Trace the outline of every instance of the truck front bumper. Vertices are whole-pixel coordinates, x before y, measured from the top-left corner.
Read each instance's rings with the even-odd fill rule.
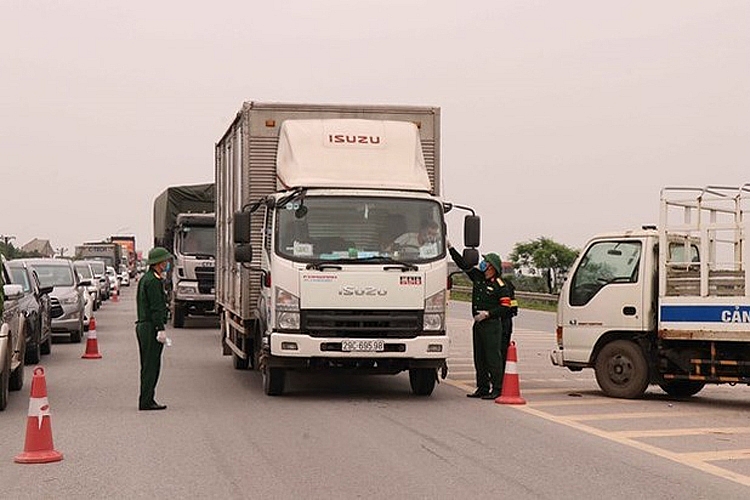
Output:
[[[342,359],[381,358],[422,359],[443,360],[448,357],[450,342],[449,337],[445,335],[428,335],[411,338],[376,338],[352,339],[337,337],[314,337],[303,334],[280,333],[275,332],[270,335],[270,347],[272,356],[303,358],[337,358]],[[357,341],[359,346],[367,346],[382,341],[383,350],[347,350],[343,347],[345,342],[351,340]]]

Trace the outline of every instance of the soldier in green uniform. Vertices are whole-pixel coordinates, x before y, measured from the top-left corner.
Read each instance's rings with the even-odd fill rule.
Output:
[[[501,393],[504,366],[503,349],[505,343],[502,318],[511,316],[511,290],[500,277],[502,266],[500,257],[494,253],[488,253],[476,268],[467,265],[462,256],[449,243],[449,251],[454,261],[467,275],[473,283],[472,298],[472,313],[474,320],[472,340],[477,389],[467,397],[495,400]]]
[[[160,371],[163,345],[166,340],[165,325],[168,320],[167,298],[163,283],[172,255],[165,249],[161,247],[155,247],[149,252],[148,261],[149,268],[146,274],[139,280],[137,295],[137,309],[138,319],[136,323],[136,330],[140,356],[140,385],[139,410],[161,410],[166,409],[166,405],[158,404],[155,400],[155,391]]]

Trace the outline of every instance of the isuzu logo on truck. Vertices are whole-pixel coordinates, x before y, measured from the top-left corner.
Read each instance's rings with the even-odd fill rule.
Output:
[[[341,144],[345,143],[350,144],[381,144],[381,137],[379,136],[356,135],[340,134],[329,134],[328,139],[329,143],[334,144]]]
[[[388,294],[387,290],[381,288],[377,288],[373,286],[360,287],[350,286],[342,286],[339,291],[339,295],[344,296],[384,296]]]

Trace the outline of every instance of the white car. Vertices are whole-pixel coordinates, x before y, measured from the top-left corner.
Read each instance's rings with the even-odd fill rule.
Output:
[[[119,295],[119,279],[117,274],[115,270],[112,266],[106,266],[106,274],[109,280],[110,284],[110,294],[115,296],[115,294]]]
[[[120,281],[120,285],[123,286],[130,286],[130,274],[128,269],[126,265],[121,265],[120,268],[120,272],[118,276]]]

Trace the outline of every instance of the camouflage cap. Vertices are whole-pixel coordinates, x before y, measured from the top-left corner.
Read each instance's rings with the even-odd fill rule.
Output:
[[[498,274],[498,275],[502,274],[502,261],[499,255],[495,253],[489,253],[483,256],[483,257],[488,263],[494,267]]]
[[[153,265],[171,259],[172,255],[165,248],[161,247],[155,247],[148,253],[148,258],[147,265]]]

